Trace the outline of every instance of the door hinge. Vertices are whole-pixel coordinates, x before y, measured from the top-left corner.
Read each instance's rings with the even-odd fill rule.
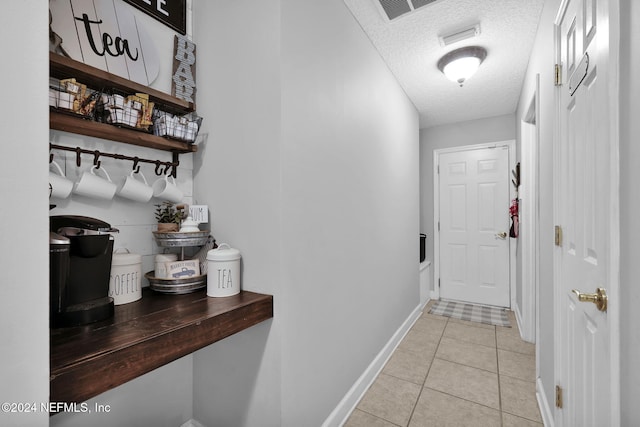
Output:
[[[561,226],[556,225],[555,228],[555,245],[558,246],[562,246],[562,239],[563,235],[562,234],[562,230]]]
[[[440,223],[438,220],[438,231],[440,231]]]
[[[555,86],[561,86],[562,84],[562,66],[559,64],[555,64],[554,75],[554,82]]]
[[[440,289],[441,284],[441,280],[439,277],[438,282],[438,286]]]
[[[440,169],[438,164],[437,169],[437,174],[441,173],[440,172]]]
[[[562,408],[563,406],[563,390],[561,386],[557,385],[556,386],[556,397],[555,404],[557,408]]]

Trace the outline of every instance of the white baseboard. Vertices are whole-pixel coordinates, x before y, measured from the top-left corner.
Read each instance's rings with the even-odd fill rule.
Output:
[[[522,340],[531,343],[536,343],[535,328],[531,329],[532,328],[525,328],[524,321],[520,308],[517,304],[513,304],[513,309],[516,319]]]
[[[544,427],[554,427],[554,418],[552,410],[546,395],[544,389],[541,379],[537,377],[536,386],[536,396],[540,410]]]
[[[414,311],[414,313],[417,309],[418,313],[418,317],[423,312],[427,305],[431,300],[431,298],[427,298],[427,300],[420,304],[418,306]],[[417,321],[417,318],[416,319]],[[415,323],[415,320],[414,321]]]
[[[381,371],[393,352],[418,318],[419,317],[425,304],[421,304],[416,307],[366,369],[323,423],[321,427],[327,427],[342,426],[347,420],[359,402]]]
[[[515,316],[518,328],[519,329],[521,338],[522,338],[522,317],[519,306],[517,304],[513,304],[513,309]]]
[[[194,419],[190,419],[181,425],[180,427],[205,427],[203,424]]]

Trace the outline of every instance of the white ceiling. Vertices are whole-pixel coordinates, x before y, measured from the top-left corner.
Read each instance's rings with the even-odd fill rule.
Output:
[[[544,0],[443,0],[421,7],[390,22],[383,13],[377,0],[343,0],[349,8],[419,111],[421,128],[506,114],[515,112],[524,76],[534,40]],[[437,68],[437,61],[445,54],[462,46],[478,45],[487,49],[488,54],[477,73],[461,87],[447,79]],[[437,36],[450,33],[480,23],[480,36],[442,47]]]

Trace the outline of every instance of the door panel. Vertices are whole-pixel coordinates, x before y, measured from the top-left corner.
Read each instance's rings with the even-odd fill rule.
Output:
[[[559,289],[560,314],[557,359],[558,364],[557,381],[563,389],[564,405],[556,414],[557,426],[609,426],[612,419],[611,398],[613,390],[611,384],[611,326],[608,312],[599,311],[594,303],[579,301],[572,289],[584,293],[594,293],[599,286],[610,292],[612,288],[608,280],[612,263],[610,258],[612,205],[617,199],[611,197],[611,163],[613,148],[610,132],[608,82],[606,77],[608,66],[608,36],[598,32],[608,20],[605,0],[569,0],[560,15],[556,42],[560,60],[566,71],[559,92],[558,122],[559,126],[558,155],[554,160],[557,173],[557,223],[563,227],[563,245],[556,250],[556,285]],[[585,73],[584,61],[588,61]]]
[[[509,240],[497,237],[497,233],[509,231],[509,172],[507,147],[464,150],[439,154],[440,232],[440,298],[480,304],[506,307],[510,306],[509,277]]]

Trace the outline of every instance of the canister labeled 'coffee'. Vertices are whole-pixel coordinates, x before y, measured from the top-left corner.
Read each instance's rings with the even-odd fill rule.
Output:
[[[131,253],[125,248],[126,253],[120,253],[119,249],[113,252],[108,296],[114,298],[114,305],[121,305],[139,300],[142,296],[141,280],[142,278],[142,255]]]
[[[232,248],[227,243],[222,243],[216,248],[207,252],[207,295],[211,297],[223,297],[235,295],[240,292],[240,262],[241,256],[239,250]]]

